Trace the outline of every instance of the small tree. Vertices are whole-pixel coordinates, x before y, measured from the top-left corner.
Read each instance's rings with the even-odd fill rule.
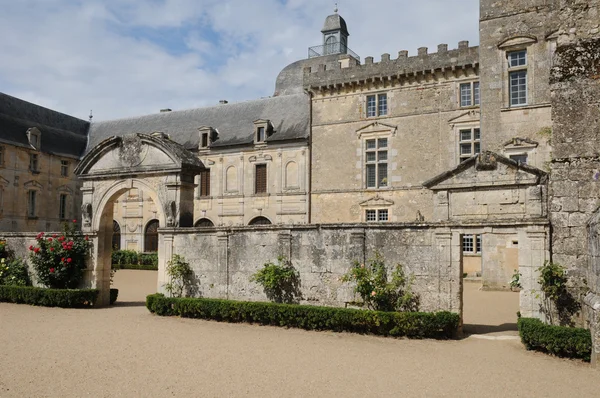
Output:
[[[407,277],[401,265],[396,265],[391,274],[391,281],[388,275],[388,271],[383,258],[377,251],[374,258],[370,259],[366,265],[355,262],[349,272],[342,277],[342,281],[355,283],[354,291],[360,295],[367,308],[380,311],[418,311],[419,301],[419,297],[412,292],[413,276]]]
[[[568,288],[568,277],[566,268],[560,264],[546,261],[543,266],[538,269],[539,273],[539,277],[538,281],[544,296],[542,307],[542,311],[547,315],[551,324],[556,324],[555,313],[558,317],[558,324],[562,326],[573,326],[574,323],[572,317],[581,309],[581,305],[570,292]]]
[[[31,252],[30,257],[32,264],[39,282],[47,287],[61,289],[70,289],[77,288],[81,282],[86,265],[85,261],[89,251],[90,243],[87,236],[84,236],[76,227],[76,220],[71,224],[64,224],[63,234],[55,234],[51,236],[46,236],[44,232],[39,233],[36,238],[37,244],[29,247]]]
[[[168,263],[166,271],[170,281],[164,285],[165,290],[169,293],[171,297],[182,297],[184,293],[188,291],[191,284],[191,277],[193,272],[188,262],[186,262],[184,257],[175,254]]]
[[[271,262],[265,263],[262,269],[253,274],[250,280],[259,284],[263,287],[265,293],[268,299],[277,303],[293,303],[298,302],[301,297],[300,286],[300,281],[299,274],[291,264],[285,257],[279,256],[275,265]]]

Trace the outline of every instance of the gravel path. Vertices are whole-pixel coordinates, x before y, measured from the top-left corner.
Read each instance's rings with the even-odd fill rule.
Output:
[[[141,305],[125,302],[118,306],[103,309],[71,310],[0,303],[0,397],[157,397],[170,396],[193,397],[308,397],[367,396],[371,397],[426,396],[546,397],[557,396],[598,397],[599,374],[584,363],[558,359],[526,351],[517,340],[485,340],[469,338],[458,341],[419,341],[390,339],[368,336],[265,327],[153,316]],[[129,301],[145,290],[156,274],[118,271],[122,300]]]

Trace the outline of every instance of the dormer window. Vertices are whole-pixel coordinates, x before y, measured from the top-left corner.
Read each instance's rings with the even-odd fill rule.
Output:
[[[41,142],[41,134],[40,130],[34,127],[29,129],[26,132],[29,144],[36,150],[40,150]]]
[[[217,134],[216,130],[211,127],[205,126],[199,128],[200,139],[199,144],[199,149],[206,149],[210,148],[211,145],[216,139]]]
[[[256,120],[254,123],[255,127],[254,144],[261,144],[265,143],[267,138],[271,135],[273,131],[273,127],[269,120]]]

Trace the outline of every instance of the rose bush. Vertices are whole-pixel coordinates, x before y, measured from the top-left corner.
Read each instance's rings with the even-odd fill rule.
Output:
[[[90,243],[87,236],[84,236],[76,227],[76,220],[71,224],[66,224],[64,229],[63,234],[54,234],[47,237],[43,231],[36,236],[37,244],[29,247],[32,264],[39,282],[49,288],[62,289],[73,289],[78,287],[82,279],[84,270],[86,266],[85,260],[90,248]]]

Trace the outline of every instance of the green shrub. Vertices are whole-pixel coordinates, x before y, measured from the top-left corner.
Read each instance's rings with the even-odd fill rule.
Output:
[[[419,297],[412,292],[413,276],[407,277],[404,272],[402,266],[398,264],[391,273],[391,281],[388,280],[388,271],[383,258],[380,254],[376,252],[374,258],[370,259],[367,264],[362,264],[355,262],[353,266],[347,274],[343,276],[342,281],[355,283],[354,291],[360,295],[363,301],[369,309],[380,311],[418,311],[419,303]]]
[[[65,224],[64,233],[59,235],[55,234],[47,237],[43,232],[37,235],[37,242],[35,246],[30,246],[31,253],[30,258],[38,280],[43,285],[51,288],[62,289],[73,289],[78,287],[83,277],[83,273],[86,268],[85,260],[90,248],[90,243],[87,236],[84,236],[75,226],[76,220],[71,224]]]
[[[186,262],[184,257],[179,255],[174,254],[167,265],[166,272],[169,278],[169,282],[164,285],[165,290],[173,297],[182,297],[185,291],[187,293],[191,286],[191,279],[193,272],[188,262]]]
[[[585,361],[590,361],[592,344],[590,331],[585,329],[547,325],[538,319],[532,318],[518,318],[518,328],[521,340],[528,350],[535,350],[555,355],[560,357],[575,358],[583,359]]]
[[[77,308],[92,307],[96,301],[99,293],[98,289],[52,289],[33,287],[7,286],[0,286],[0,302],[4,302],[22,304],[50,307]]]
[[[139,253],[135,251],[127,250],[117,250],[112,252],[111,259],[112,257],[112,266],[117,269],[133,269],[154,270],[158,270],[158,253]]]
[[[31,285],[28,268],[22,259],[18,258],[14,259],[0,258],[0,285],[25,286]]]
[[[538,268],[539,274],[538,283],[539,283],[544,296],[542,303],[542,310],[552,324],[558,324],[562,326],[574,326],[573,316],[581,309],[581,305],[568,289],[569,281],[566,268],[560,264],[546,261],[543,266]],[[558,317],[558,319],[555,319],[555,310]]]
[[[448,312],[429,313],[409,312],[384,312],[338,308],[258,302],[245,302],[215,299],[193,298],[168,298],[161,294],[147,295],[146,305],[150,312],[158,315],[205,319],[235,323],[240,322],[254,323],[265,325],[299,328],[307,330],[329,330],[337,332],[350,332],[398,337],[421,338],[451,338],[456,334],[460,315]]]
[[[115,266],[119,269],[141,270],[147,270],[156,271],[158,270],[158,266],[150,265],[130,264],[125,264],[127,265]]]
[[[265,263],[262,269],[253,274],[250,280],[259,284],[263,287],[265,293],[268,299],[277,303],[292,303],[297,302],[301,298],[299,273],[293,267],[284,257],[278,257],[278,264],[269,263]]]
[[[119,290],[115,288],[111,288],[110,291],[110,305],[114,304],[117,300],[119,292]]]

